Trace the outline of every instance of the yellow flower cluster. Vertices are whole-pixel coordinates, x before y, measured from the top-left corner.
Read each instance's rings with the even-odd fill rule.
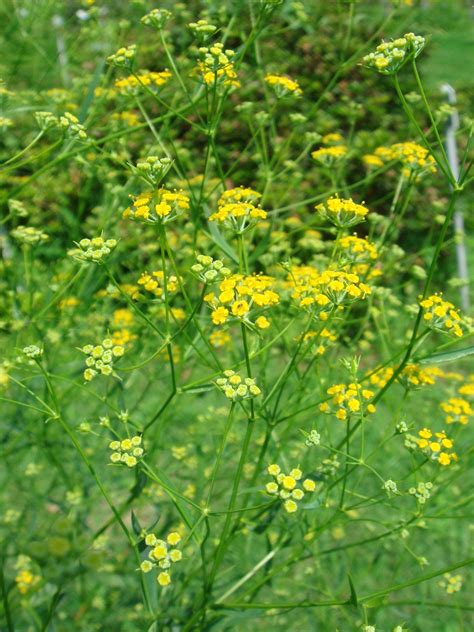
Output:
[[[348,149],[346,145],[333,145],[335,146],[323,147],[311,153],[312,158],[325,166],[329,167],[342,158],[348,153]]]
[[[461,317],[453,304],[442,299],[441,295],[436,294],[420,301],[420,306],[424,309],[423,318],[428,327],[446,333],[450,333],[457,337],[462,337],[463,333],[460,323]]]
[[[243,380],[240,375],[231,370],[225,370],[224,377],[216,379],[216,384],[222,391],[227,398],[233,401],[247,399],[259,396],[261,392],[260,388],[256,385],[256,379],[248,377]]]
[[[399,71],[402,66],[411,58],[416,58],[422,50],[425,44],[425,39],[421,36],[417,36],[412,33],[407,33],[402,37],[389,42],[383,42],[377,47],[375,51],[365,56],[362,60],[366,66],[383,74],[393,74]]]
[[[86,381],[91,381],[99,372],[104,376],[114,375],[113,362],[114,358],[122,357],[125,349],[121,346],[114,346],[112,338],[105,338],[100,345],[86,345],[80,350],[88,356],[85,362],[87,367],[84,372],[83,376]]]
[[[232,50],[224,50],[224,45],[221,43],[216,43],[209,47],[202,47],[198,50],[204,58],[198,62],[197,68],[205,85],[209,87],[220,85],[227,87],[240,87],[240,83],[238,80],[233,61],[231,59],[236,53]]]
[[[325,327],[319,332],[313,331],[308,331],[303,337],[305,342],[314,339],[318,337],[324,340],[324,344],[320,343],[315,349],[315,353],[318,355],[323,355],[326,351],[327,347],[325,345],[334,342],[337,340],[337,336]]]
[[[162,188],[154,192],[146,192],[136,196],[132,196],[132,203],[123,213],[123,218],[149,223],[166,223],[175,219],[190,209],[190,199],[181,191],[172,191]]]
[[[125,308],[116,309],[113,313],[112,320],[112,325],[117,328],[130,327],[134,322],[134,318],[133,314],[130,309]]]
[[[308,478],[299,483],[303,476],[302,471],[298,468],[294,468],[287,474],[281,471],[280,465],[275,464],[270,464],[267,469],[268,473],[275,479],[267,484],[265,488],[267,493],[272,496],[276,496],[282,500],[284,508],[288,513],[293,513],[297,511],[298,507],[297,503],[304,498],[305,492],[312,493],[316,490],[316,485],[314,481]]]
[[[369,211],[364,204],[357,204],[351,199],[342,199],[336,196],[327,199],[325,203],[320,204],[315,207],[322,217],[328,220],[336,226],[340,228],[346,228],[364,221]]]
[[[120,441],[116,440],[110,442],[109,447],[113,452],[110,456],[110,460],[114,463],[125,463],[130,468],[134,467],[138,463],[137,459],[143,456],[144,451],[141,446],[142,442],[142,437],[137,435],[130,438],[127,438]]]
[[[321,142],[325,145],[341,145],[344,141],[344,139],[342,135],[338,132],[332,132],[327,134],[322,137]]]
[[[363,160],[367,166],[382,167],[386,162],[397,161],[401,162],[403,168],[402,172],[406,178],[414,177],[418,179],[427,174],[436,172],[435,161],[433,157],[427,149],[414,142],[409,141],[394,144],[389,147],[378,147],[373,154],[368,154],[363,156]]]
[[[474,397],[474,374],[470,375],[468,379],[469,381],[458,389],[458,393],[461,395],[469,397]]]
[[[141,71],[140,73],[117,79],[114,84],[116,88],[120,93],[128,95],[137,95],[141,89],[146,89],[154,91],[167,83],[172,75],[170,71],[165,70],[160,72]]]
[[[361,384],[357,383],[352,383],[348,384],[337,384],[332,386],[325,392],[332,397],[331,402],[324,402],[320,404],[319,409],[322,413],[335,414],[337,419],[344,421],[353,414],[362,415],[368,413],[372,414],[376,412],[376,407],[370,401],[374,396],[373,391],[363,388]]]
[[[18,572],[15,578],[15,582],[18,590],[22,595],[25,595],[33,589],[40,581],[41,577],[33,572],[33,562],[27,555],[20,555],[15,564],[15,568]]]
[[[452,595],[461,590],[463,583],[463,578],[461,574],[456,575],[452,575],[449,573],[445,573],[442,580],[437,584],[445,590],[448,595]]]
[[[154,271],[150,273],[144,272],[140,277],[137,282],[139,286],[143,287],[143,289],[154,294],[158,298],[164,299],[165,294],[164,285],[164,275],[163,271]],[[166,289],[168,294],[172,294],[177,292],[179,288],[179,281],[177,277],[173,275],[168,275],[166,281]]]
[[[238,187],[224,192],[219,199],[217,204],[218,210],[209,217],[209,221],[216,221],[223,223],[237,232],[241,233],[246,229],[255,225],[261,219],[266,219],[268,213],[256,205],[261,196],[258,192],[246,187]]]
[[[408,387],[414,387],[416,388],[435,384],[435,376],[432,370],[423,368],[419,365],[415,364],[407,364],[403,369],[400,375],[400,381]]]
[[[121,112],[114,112],[111,117],[113,121],[121,122],[130,127],[136,127],[140,122],[140,118],[135,112],[131,111],[123,111]]]
[[[468,424],[470,416],[474,415],[474,411],[469,402],[465,399],[457,397],[452,397],[439,405],[446,414],[445,422],[449,424],[457,422],[463,425]]]
[[[355,236],[345,236],[339,239],[337,243],[338,247],[341,252],[342,258],[345,263],[358,263],[370,260],[376,260],[378,255],[376,246],[364,238],[360,238],[354,235]]]
[[[267,74],[265,77],[265,81],[271,86],[275,89],[277,96],[285,96],[289,94],[297,96],[301,95],[302,91],[297,81],[285,76],[276,74]]]
[[[452,448],[454,444],[452,440],[447,437],[444,431],[433,433],[429,428],[424,428],[418,432],[417,446],[432,460],[438,461],[440,465],[447,466],[453,461],[457,461],[457,456],[454,452],[449,453],[444,450],[448,450]]]
[[[212,346],[216,348],[222,348],[230,344],[232,340],[228,332],[221,330],[215,330],[210,334],[209,340]]]
[[[170,532],[165,540],[158,539],[154,534],[147,534],[145,537],[145,544],[149,547],[148,558],[141,563],[140,568],[142,572],[147,573],[157,567],[160,571],[157,576],[157,581],[160,586],[165,587],[171,583],[170,567],[174,563],[182,561],[182,553],[177,547],[181,540],[181,535],[177,532]]]
[[[215,325],[223,324],[233,317],[239,318],[247,323],[251,323],[250,316],[251,310],[255,308],[266,308],[279,304],[279,295],[273,290],[274,280],[271,276],[259,275],[248,275],[234,274],[219,283],[219,296],[212,292],[204,296],[204,301],[213,309],[212,320]],[[265,316],[259,316],[254,323],[259,329],[266,329],[271,325]]]
[[[338,270],[327,270],[320,272],[310,266],[302,266],[292,268],[287,278],[287,285],[292,291],[292,297],[300,307],[319,312],[320,320],[327,320],[329,311],[360,299],[365,299],[371,292],[370,287],[361,281],[357,274]]]

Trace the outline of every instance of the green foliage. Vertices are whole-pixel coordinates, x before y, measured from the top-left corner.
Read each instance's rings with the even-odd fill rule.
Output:
[[[457,279],[453,214],[463,209],[468,234],[472,229],[470,117],[472,80],[466,60],[472,34],[466,2],[432,2],[164,1],[158,9],[147,2],[5,0],[0,10],[4,30],[0,35],[0,180],[1,184],[0,383],[2,458],[0,469],[0,630],[35,630],[270,630],[470,630],[469,580],[470,465],[474,386],[471,314],[457,309],[463,279]],[[446,80],[458,89],[460,177],[454,178],[441,138],[451,113],[438,86]],[[395,42],[376,50],[382,40]]]

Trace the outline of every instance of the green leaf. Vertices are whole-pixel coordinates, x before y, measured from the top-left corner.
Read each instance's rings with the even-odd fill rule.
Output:
[[[354,606],[357,607],[359,602],[354,584],[350,575],[349,574],[347,575],[350,588],[350,598],[348,601],[349,604]]]
[[[240,261],[236,252],[224,238],[215,223],[211,222],[208,224],[211,237],[215,243],[220,247],[222,251],[230,257],[236,264]]]
[[[380,596],[363,602],[365,607],[370,608],[376,608],[381,606],[385,604],[387,600],[385,596]]]
[[[418,360],[418,363],[423,365],[430,364],[436,364],[455,361],[470,355],[474,354],[474,345],[470,346],[456,351],[437,354],[427,357]]]
[[[131,512],[131,522],[134,533],[139,537],[142,533],[142,528],[133,510]]]

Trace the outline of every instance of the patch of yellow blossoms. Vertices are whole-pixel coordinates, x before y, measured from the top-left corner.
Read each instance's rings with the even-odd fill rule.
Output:
[[[462,329],[460,325],[461,317],[453,304],[443,300],[439,294],[434,294],[420,301],[420,306],[424,309],[423,318],[428,327],[446,333],[450,333],[457,337],[462,337],[463,333]]]
[[[125,463],[130,468],[131,468],[137,465],[138,461],[137,459],[143,456],[144,451],[141,446],[142,442],[142,437],[137,435],[130,438],[127,438],[120,441],[116,440],[110,442],[109,447],[112,451],[109,459],[114,463]]]
[[[173,220],[190,209],[190,199],[181,191],[172,191],[162,188],[154,192],[146,192],[136,196],[132,196],[132,203],[123,213],[123,218],[149,223],[165,223]]]
[[[310,266],[302,266],[292,268],[285,284],[292,290],[292,297],[300,307],[319,312],[320,320],[328,320],[329,312],[357,300],[366,298],[371,292],[370,287],[361,281],[357,274],[340,270],[327,270],[320,272]]]
[[[137,282],[144,290],[151,293],[158,298],[163,299],[165,294],[164,275],[164,271],[154,271],[150,273],[146,272],[141,275]],[[166,282],[166,294],[172,294],[177,292],[179,287],[179,279],[174,275],[167,275]]]
[[[147,534],[145,537],[145,544],[149,547],[148,558],[141,563],[140,568],[142,572],[147,573],[156,568],[160,570],[157,576],[157,581],[159,585],[163,587],[168,586],[171,582],[171,576],[170,569],[173,564],[182,561],[182,553],[177,547],[181,540],[181,535],[177,532],[170,532],[165,540],[158,539],[154,534]]]
[[[440,407],[446,414],[445,423],[450,424],[457,422],[463,425],[468,424],[470,416],[474,415],[474,411],[469,402],[465,399],[457,397],[451,397],[446,401],[441,403]]]
[[[332,166],[336,162],[344,157],[348,153],[348,149],[346,145],[335,145],[328,147],[323,147],[319,149],[312,152],[311,155],[313,159],[328,167]]]
[[[315,208],[323,218],[329,221],[339,228],[347,228],[364,221],[366,216],[369,212],[367,208],[364,204],[357,204],[351,199],[343,199],[336,196],[327,199],[325,203],[319,204]]]
[[[277,74],[267,74],[265,77],[265,82],[274,88],[278,96],[284,96],[290,94],[297,96],[301,95],[302,91],[297,81],[285,76]]]
[[[212,88],[215,85],[222,85],[226,87],[240,87],[240,83],[237,76],[232,58],[236,53],[231,49],[224,50],[224,45],[221,43],[216,43],[209,47],[202,47],[198,50],[204,58],[197,65],[198,71],[205,85]]]
[[[364,163],[368,166],[377,168],[382,167],[385,163],[393,161],[399,161],[403,168],[402,173],[407,178],[413,177],[419,178],[430,173],[436,173],[436,164],[434,159],[427,149],[414,142],[408,141],[394,144],[389,147],[382,146],[377,148],[373,154],[367,154],[363,156]]]
[[[167,69],[161,72],[156,72],[142,71],[138,74],[125,77],[116,80],[114,86],[123,94],[135,95],[142,89],[154,90],[164,85],[168,82],[172,75]]]
[[[256,309],[263,309],[279,304],[279,295],[273,290],[274,282],[273,277],[262,275],[250,275],[234,274],[219,283],[220,294],[216,295],[213,291],[205,296],[204,300],[212,309],[212,320],[215,325],[221,325],[234,317],[251,324],[251,310]],[[264,315],[259,315],[253,323],[260,329],[267,329],[271,325]]]
[[[316,483],[311,479],[307,478],[300,483],[303,475],[301,470],[297,468],[292,469],[288,474],[282,472],[280,466],[276,464],[270,464],[267,469],[268,473],[275,479],[267,484],[265,488],[267,493],[272,496],[276,496],[282,500],[284,508],[288,513],[295,513],[298,508],[298,502],[304,498],[305,492],[312,493],[316,490]]]
[[[429,428],[424,428],[418,432],[417,446],[432,460],[438,461],[440,465],[445,466],[449,465],[453,460],[457,462],[457,456],[454,452],[450,453],[444,451],[451,449],[454,444],[452,440],[447,437],[444,431],[433,433]]]
[[[333,398],[328,402],[324,402],[320,404],[319,409],[321,412],[335,415],[337,419],[344,421],[354,414],[363,415],[366,413],[372,414],[376,412],[376,407],[369,401],[374,397],[374,393],[370,390],[357,383],[352,383],[348,384],[337,384],[332,386],[325,392]]]
[[[256,205],[261,196],[261,194],[247,187],[238,187],[224,192],[219,199],[217,204],[218,210],[209,217],[209,221],[223,223],[237,232],[240,233],[256,224],[260,219],[266,219],[268,213]]]
[[[339,239],[337,244],[342,256],[343,262],[351,263],[362,262],[370,260],[377,260],[378,255],[376,246],[364,238],[360,238],[354,235],[355,236],[345,236]]]

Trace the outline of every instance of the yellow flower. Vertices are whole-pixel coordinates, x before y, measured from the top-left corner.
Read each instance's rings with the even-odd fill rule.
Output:
[[[229,315],[229,311],[225,308],[223,307],[219,307],[213,311],[212,314],[212,319],[213,323],[217,325],[225,323],[227,320]]]
[[[310,479],[305,479],[303,482],[303,486],[304,490],[310,492],[314,492],[316,488],[316,485],[314,481]]]
[[[256,319],[255,324],[259,329],[266,329],[270,327],[270,323],[266,317],[262,316],[261,316]]]
[[[157,580],[160,586],[164,587],[170,584],[171,582],[171,578],[169,572],[165,571],[158,573]]]
[[[275,90],[278,96],[284,96],[288,94],[292,94],[298,96],[302,94],[302,91],[297,81],[285,76],[276,74],[266,74],[265,79],[266,83],[275,88]]]
[[[249,309],[249,305],[247,301],[245,300],[239,300],[241,301],[236,301],[232,306],[232,314],[235,316],[241,317],[246,315],[248,313]]]
[[[298,506],[296,502],[291,499],[289,499],[284,502],[284,506],[285,510],[289,513],[293,513],[297,511]]]

